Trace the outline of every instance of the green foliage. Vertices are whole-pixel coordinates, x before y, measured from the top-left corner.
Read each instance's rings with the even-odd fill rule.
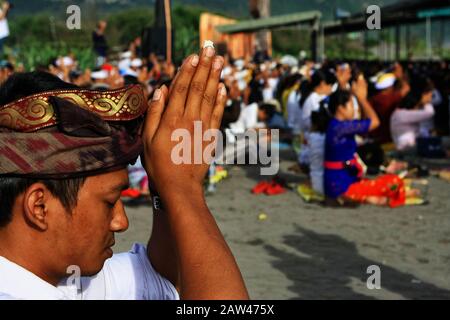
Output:
[[[300,51],[305,50],[308,54],[310,50],[310,35],[309,31],[305,30],[301,30],[294,28],[290,28],[288,29],[281,29],[273,31],[272,34],[273,50],[276,55],[282,55],[289,54],[294,56],[298,56]]]
[[[24,64],[27,69],[36,67],[38,65],[47,65],[51,59],[73,52],[79,60],[81,67],[93,67],[94,57],[91,49],[92,45],[91,35],[95,24],[91,21],[83,21],[82,30],[68,30],[65,25],[65,20],[57,19],[46,13],[41,13],[36,15],[22,15],[10,20],[11,35],[7,43],[7,47],[14,48],[6,51],[13,59]],[[101,18],[108,21],[107,40],[110,47],[124,49],[128,43],[141,34],[143,29],[153,25],[154,21],[153,7],[140,7],[117,12],[112,12]],[[199,46],[199,17],[204,10],[198,7],[175,6],[173,12],[173,26],[175,33],[174,55],[176,61],[180,61],[187,55],[198,50]]]
[[[107,36],[108,35],[107,41],[114,46],[121,45],[123,46],[127,44],[137,37],[141,35],[143,29],[152,26],[154,21],[154,11],[148,7],[144,7],[140,8],[135,8],[111,14],[103,18],[108,22]]]
[[[174,58],[176,62],[180,63],[184,57],[198,51],[199,47],[199,19],[201,14],[204,10],[197,7],[189,7],[177,5],[173,8],[173,26],[175,34]]]
[[[58,2],[45,0],[48,5],[39,5],[33,1],[17,0],[16,7],[12,12],[9,22],[11,34],[6,43],[9,49],[5,50],[10,56],[18,62],[23,62],[28,69],[40,64],[48,64],[49,60],[71,52],[75,53],[82,67],[92,67],[94,61],[91,39],[96,17],[108,20],[107,40],[111,48],[118,49],[124,49],[132,39],[140,35],[144,27],[153,26],[154,18],[154,11],[149,1],[139,0],[133,6],[122,7],[118,10],[106,10],[105,3],[99,1],[97,10],[89,10],[83,7],[82,18],[82,30],[68,30],[66,26],[66,18],[64,6],[71,1],[64,1]],[[173,26],[175,35],[174,54],[175,61],[179,62],[186,56],[199,49],[199,17],[203,11],[217,11],[239,17],[248,18],[248,8],[247,1],[229,0],[225,1],[207,0],[173,0]],[[310,53],[310,34],[308,30],[295,28],[287,28],[273,31],[273,47],[275,55],[290,54],[297,56],[301,50]],[[337,37],[327,37],[325,42],[326,56],[330,58],[362,58],[364,54],[362,39],[344,39]],[[331,10],[326,0],[316,0],[309,2],[294,0],[292,1],[272,1],[274,14],[280,14],[307,9],[321,8],[326,11]],[[379,58],[374,49],[381,39],[388,43],[392,42],[393,38],[388,29],[369,37],[370,58]],[[417,53],[425,52],[425,46],[422,39],[424,32],[420,31],[420,36],[412,37],[411,50]],[[361,6],[360,1],[355,1],[354,6],[350,9],[355,10]],[[450,57],[450,52],[448,48],[443,50],[443,56]],[[100,17],[96,16],[96,12],[105,13]],[[56,10],[54,6],[58,4],[62,4]],[[15,14],[20,11],[28,14]],[[348,7],[340,1],[343,8]],[[204,5],[207,10],[197,5]],[[433,52],[438,52],[436,47]],[[51,15],[58,12],[59,15]],[[393,1],[386,0],[385,3]]]
[[[68,30],[64,21],[58,20],[49,14],[43,13],[35,15],[20,16],[9,21],[11,31],[11,35],[7,40],[6,45],[10,48],[5,50],[8,56],[19,63],[23,63],[28,71],[39,65],[48,65],[51,60],[73,52],[77,57],[82,68],[92,68],[95,59],[91,47],[91,34],[87,29],[75,30]]]
[[[53,59],[73,53],[77,58],[82,69],[90,68],[94,68],[95,57],[93,51],[88,47],[77,47],[63,42],[57,43],[52,43],[50,42],[44,43],[33,41],[15,47],[14,50],[9,50],[9,55],[18,63],[23,63],[27,70],[31,70],[39,66],[47,66]]]

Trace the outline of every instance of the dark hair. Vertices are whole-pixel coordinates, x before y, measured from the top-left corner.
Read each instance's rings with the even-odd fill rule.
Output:
[[[407,95],[403,98],[399,105],[399,108],[410,110],[415,108],[420,102],[423,94],[427,93],[433,90],[434,88],[432,81],[427,78],[417,77],[411,83],[411,88]]]
[[[56,198],[60,200],[63,206],[68,210],[72,209],[76,204],[78,193],[86,178],[61,179],[61,180],[4,177],[0,176],[0,228],[5,226],[12,220],[12,211],[16,198],[34,183],[43,183]],[[21,73],[12,75],[0,88],[0,106],[26,96],[41,92],[59,89],[70,89],[77,88],[77,86],[67,83],[48,73],[44,72],[33,72],[29,73]]]
[[[311,122],[314,130],[321,133],[325,133],[328,127],[329,122],[335,115],[338,109],[338,107],[347,104],[351,97],[351,93],[347,90],[342,90],[338,89],[328,97],[321,101],[320,104],[319,110],[312,112],[311,117]]]
[[[331,120],[331,116],[325,106],[321,104],[318,110],[311,113],[312,132],[313,131],[323,133],[325,133],[328,127],[329,121]]]
[[[274,115],[276,112],[275,106],[271,104],[264,103],[259,105],[259,109],[265,113],[267,115],[268,119],[271,119]]]
[[[276,93],[276,99],[279,101],[283,100],[282,99],[282,95],[285,90],[290,88],[302,79],[302,75],[298,73],[295,74],[286,76],[285,78],[281,77],[281,78],[277,86]]]
[[[323,82],[327,84],[334,84],[337,80],[335,74],[329,70],[325,69],[323,69],[315,71],[311,78],[311,81],[304,87],[302,91],[302,95],[300,101],[300,107],[302,107],[305,102],[310,95],[314,90],[316,88]]]

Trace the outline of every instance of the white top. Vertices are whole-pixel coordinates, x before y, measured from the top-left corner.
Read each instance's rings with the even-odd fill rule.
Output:
[[[229,125],[232,133],[235,134],[242,134],[249,129],[261,128],[265,127],[264,123],[258,121],[258,103],[253,103],[243,108],[241,104],[241,111],[239,117],[237,121]]]
[[[430,119],[434,116],[434,107],[430,104],[426,104],[422,110],[413,110],[399,109],[395,110],[391,118],[391,122],[390,122],[392,138],[396,146],[397,150],[404,150],[416,146],[416,138],[419,136],[420,132],[421,123]]]
[[[288,127],[292,129],[293,134],[299,134],[301,131],[301,124],[302,110],[299,105],[299,102],[301,97],[300,93],[296,90],[293,90],[289,95],[287,103],[287,117],[288,117],[287,121]]]
[[[310,165],[310,154],[309,137],[311,130],[311,118],[312,112],[319,110],[320,106],[320,102],[327,96],[325,95],[321,95],[315,92],[312,92],[303,104],[301,112],[301,128],[303,135],[307,142],[307,144],[303,144],[301,148],[298,161],[302,164],[306,165]]]
[[[41,300],[158,300],[176,300],[180,298],[173,285],[155,271],[148,260],[145,246],[138,244],[134,244],[130,252],[115,255],[106,261],[103,268],[97,275],[90,277],[81,277],[80,288],[77,288],[76,282],[69,278],[64,280],[56,287],[46,282],[29,271],[3,257],[0,257],[0,299]]]
[[[0,20],[0,39],[2,39],[8,37],[10,34],[7,18],[5,16],[5,18]],[[0,9],[0,14],[4,13],[2,12],[4,11]]]
[[[311,128],[311,118],[312,112],[319,110],[320,106],[320,102],[327,96],[325,95],[321,95],[315,92],[312,92],[309,96],[304,103],[302,107],[302,122],[301,124],[302,130],[305,135],[305,136],[310,132]]]
[[[311,179],[312,187],[316,192],[323,195],[324,193],[324,169],[325,147],[325,141],[326,135],[316,132],[312,132],[309,134],[309,138],[308,142],[309,146],[310,170],[310,175]]]
[[[263,89],[263,101],[266,102],[274,99],[274,96],[279,80],[278,78],[269,78],[267,82],[268,86],[267,87]]]

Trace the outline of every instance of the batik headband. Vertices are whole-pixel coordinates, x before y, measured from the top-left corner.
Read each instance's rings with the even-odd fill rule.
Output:
[[[41,93],[19,99],[0,108],[0,175],[41,178],[66,178],[92,175],[125,167],[128,163],[133,163],[142,151],[142,145],[139,132],[147,105],[142,89],[138,84],[121,89],[109,91],[71,90],[59,90]]]

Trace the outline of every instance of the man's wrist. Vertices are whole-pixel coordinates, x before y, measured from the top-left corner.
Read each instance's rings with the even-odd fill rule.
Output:
[[[184,187],[174,186],[167,189],[166,192],[160,192],[162,202],[165,204],[165,208],[170,208],[172,204],[191,205],[197,205],[201,204],[205,202],[203,185],[194,185],[194,184],[186,188]]]
[[[150,185],[149,189],[151,197],[152,205],[153,209],[156,211],[162,211],[163,209],[163,207],[161,199],[159,194],[154,187]]]
[[[155,210],[155,203],[158,204],[160,208],[165,210],[169,208],[171,204],[175,204],[179,203],[186,204],[199,204],[205,202],[203,185],[195,183],[185,186],[173,183],[174,184],[168,184],[168,187],[158,187],[158,189],[152,186],[150,187],[150,191],[152,195],[152,201],[155,200],[153,206]]]

